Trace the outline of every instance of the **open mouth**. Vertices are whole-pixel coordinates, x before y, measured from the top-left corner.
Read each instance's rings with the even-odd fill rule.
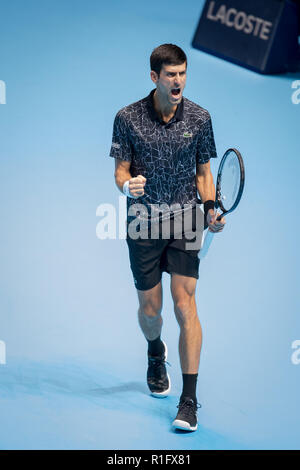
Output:
[[[181,88],[173,88],[171,91],[172,96],[179,96],[181,90],[179,89]]]

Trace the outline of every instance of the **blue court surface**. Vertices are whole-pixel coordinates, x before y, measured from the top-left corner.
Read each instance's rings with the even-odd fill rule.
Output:
[[[295,73],[275,76],[264,76],[191,48],[191,43],[204,1],[185,0],[141,2],[136,0],[103,2],[94,0],[1,1],[0,78],[6,84],[6,104],[0,104],[0,216],[1,220],[0,241],[0,449],[299,449],[300,332],[299,279],[299,228],[298,201],[300,161],[300,104],[292,101],[293,85],[300,75]],[[225,230],[216,236],[207,256],[201,263],[196,295],[203,337],[197,393],[200,404],[198,430],[192,434],[173,430],[171,425],[181,391],[181,374],[178,352],[179,329],[173,312],[169,274],[163,274],[164,301],[162,337],[168,345],[172,391],[168,398],[159,400],[150,396],[146,385],[147,346],[137,321],[137,297],[130,269],[126,241],[121,238],[100,240],[96,231],[100,218],[97,210],[103,203],[115,205],[117,218],[120,193],[114,183],[114,160],[109,157],[114,116],[119,109],[146,96],[154,87],[150,77],[149,59],[153,49],[163,43],[178,44],[188,56],[187,84],[183,95],[210,111],[219,158],[212,165],[214,176],[225,149],[234,146],[242,152],[246,168],[246,182],[243,198],[235,213],[228,215]]]

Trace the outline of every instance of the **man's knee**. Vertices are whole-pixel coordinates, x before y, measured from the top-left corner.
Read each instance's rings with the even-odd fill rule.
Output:
[[[174,308],[177,320],[181,326],[188,326],[193,323],[197,316],[196,308],[195,297],[194,293],[188,293],[184,292],[177,296],[173,299],[174,303]]]
[[[158,287],[149,291],[139,292],[139,313],[148,317],[155,317],[160,316],[162,309],[162,299],[161,286],[156,286]]]
[[[161,305],[159,302],[151,301],[147,301],[140,303],[139,310],[139,314],[149,317],[154,318],[160,316],[162,308],[161,309]]]
[[[174,301],[174,305],[175,309],[183,314],[186,312],[189,312],[192,308],[194,304],[195,298],[194,294],[189,294],[185,293],[178,296],[176,296],[173,301]]]

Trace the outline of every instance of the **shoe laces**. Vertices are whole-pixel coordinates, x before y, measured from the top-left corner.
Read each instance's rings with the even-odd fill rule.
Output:
[[[181,412],[183,410],[189,414],[194,414],[195,411],[197,411],[197,409],[202,407],[203,406],[199,403],[196,403],[193,401],[189,399],[185,400],[182,400],[177,407],[178,409],[179,407]]]
[[[148,356],[149,362],[151,369],[150,375],[148,379],[151,383],[151,375],[155,384],[158,380],[162,385],[164,383],[164,379],[161,379],[161,375],[166,373],[165,372],[165,364],[167,364],[170,366],[172,365],[162,357],[154,356]]]
[[[152,363],[152,365],[156,366],[160,366],[164,364],[168,364],[170,366],[172,365],[169,362],[162,358],[154,356],[148,356],[148,360]]]

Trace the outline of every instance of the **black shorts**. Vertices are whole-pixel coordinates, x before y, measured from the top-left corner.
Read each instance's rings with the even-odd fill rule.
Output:
[[[151,238],[149,227],[147,232],[148,238],[140,238],[134,239],[129,236],[127,227],[127,242],[129,250],[130,265],[134,279],[135,287],[139,290],[147,290],[152,288],[161,281],[163,271],[170,273],[175,273],[199,279],[199,268],[200,260],[198,256],[201,244],[203,231],[203,216],[200,223],[196,224],[195,210],[193,210],[192,230],[195,235],[191,238],[193,234],[189,233],[182,228],[181,233],[181,239],[178,235],[178,226],[174,230],[174,219],[170,220],[170,235],[167,239],[162,236],[162,222],[156,223],[156,234],[159,230],[158,238]]]

